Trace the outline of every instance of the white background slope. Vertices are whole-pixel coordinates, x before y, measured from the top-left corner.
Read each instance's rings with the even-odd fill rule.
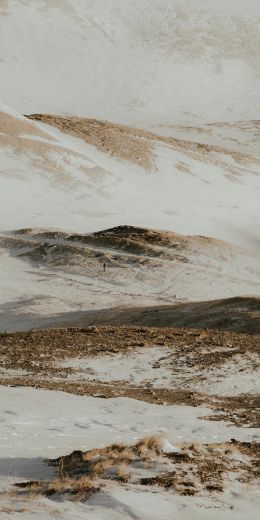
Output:
[[[98,117],[115,121],[141,123],[171,123],[178,121],[190,122],[230,120],[247,120],[259,118],[260,66],[259,48],[260,44],[260,5],[258,0],[217,0],[94,0],[25,0],[6,0],[0,4],[0,99],[20,112],[59,112]]]

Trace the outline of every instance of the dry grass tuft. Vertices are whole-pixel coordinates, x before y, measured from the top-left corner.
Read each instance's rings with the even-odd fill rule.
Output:
[[[114,473],[121,472],[122,464],[125,468],[135,462],[140,462],[145,465],[155,459],[161,453],[160,444],[160,437],[156,436],[151,436],[143,439],[136,444],[131,446],[126,446],[122,444],[114,444],[106,448],[96,449],[86,452],[82,457],[84,462],[88,463],[88,473],[96,478],[108,478],[112,475],[114,479]],[[111,472],[112,467],[115,471]]]
[[[80,478],[76,478],[66,477],[62,479],[58,477],[50,481],[34,481],[22,483],[15,484],[15,486],[21,488],[25,494],[31,497],[43,496],[50,497],[54,495],[57,496],[64,496],[66,495],[68,499],[79,501],[83,501],[87,500],[92,493],[97,492],[100,488],[93,484],[88,477],[84,476]]]
[[[140,441],[135,445],[135,449],[137,453],[140,457],[150,454],[151,456],[151,452],[156,455],[157,453],[157,455],[162,452],[161,445],[161,437],[159,436],[153,435],[155,436],[150,436],[146,437]]]
[[[116,477],[114,478],[120,482],[125,483],[129,481],[131,477],[131,475],[128,471],[127,473],[127,465],[125,464],[121,464],[123,465],[118,466],[116,470]]]

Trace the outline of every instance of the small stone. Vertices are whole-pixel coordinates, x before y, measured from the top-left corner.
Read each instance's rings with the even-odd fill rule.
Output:
[[[98,332],[98,328],[95,326],[91,326],[87,327],[83,329],[81,329],[82,332],[89,333],[96,333]]]

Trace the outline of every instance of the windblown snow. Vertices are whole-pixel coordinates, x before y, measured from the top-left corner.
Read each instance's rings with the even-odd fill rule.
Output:
[[[80,323],[92,311],[104,317],[128,308],[152,306],[153,320],[161,304],[176,304],[176,319],[197,313],[205,301],[205,323],[214,325],[214,310],[209,301],[238,297],[239,315],[234,319],[227,315],[227,330],[245,316],[245,328],[256,335],[259,328],[260,258],[260,2],[254,0],[80,0],[0,0],[0,342],[11,331]],[[44,459],[64,456],[74,450],[88,450],[126,442],[133,445],[143,437],[159,434],[163,451],[178,455],[181,443],[202,444],[235,443],[234,461],[247,464],[236,450],[236,443],[247,443],[253,451],[259,438],[253,408],[256,397],[258,368],[255,348],[253,362],[245,353],[207,373],[195,373],[192,357],[173,373],[163,358],[170,353],[160,341],[151,350],[138,346],[127,358],[123,350],[94,357],[75,357],[52,365],[65,370],[66,388],[78,384],[142,387],[144,394],[169,390],[204,395],[198,406],[148,402],[127,397],[113,397],[97,394],[75,395],[55,390],[37,389],[26,372],[28,388],[18,385],[24,374],[17,361],[27,341],[22,338],[12,348],[12,366],[0,370],[2,384],[0,410],[0,518],[30,519],[153,520],[188,520],[240,520],[259,511],[259,495],[254,484],[233,473],[226,474],[221,495],[215,488],[196,495],[174,493],[173,488],[109,481],[83,503],[17,494],[12,486],[19,481],[52,479],[55,471]],[[235,402],[231,423],[217,420],[219,412],[207,406],[217,398],[227,406]],[[244,423],[241,402],[250,400],[249,418]],[[247,320],[246,296],[252,310]],[[193,374],[193,387],[189,386],[189,373]],[[178,312],[177,303],[186,303]],[[185,478],[192,474],[189,467]]]

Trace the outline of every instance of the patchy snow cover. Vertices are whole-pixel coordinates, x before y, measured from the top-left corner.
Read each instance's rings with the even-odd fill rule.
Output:
[[[121,0],[67,0],[63,2],[47,0],[21,2],[6,0],[0,6],[1,60],[1,117],[0,178],[2,198],[0,212],[1,230],[35,226],[56,227],[83,232],[98,230],[124,223],[171,230],[186,234],[200,234],[217,237],[259,250],[258,240],[260,183],[258,155],[259,129],[256,110],[259,105],[259,23],[260,9],[258,0],[252,0],[246,5],[238,1],[187,0],[183,2],[169,0],[129,1],[123,8]],[[80,140],[27,120],[21,114],[37,111],[51,113],[68,113],[131,124],[143,128],[155,128],[158,133],[218,146],[241,153],[241,158],[216,152],[193,157],[184,150],[176,150],[162,143],[156,147],[153,170],[146,173],[141,167],[105,154]],[[252,155],[247,161],[243,154]]]
[[[86,359],[77,359],[73,358],[61,364],[61,366],[74,368],[79,370],[78,374],[73,373],[68,375],[68,379],[96,380],[104,382],[113,381],[121,381],[130,384],[144,384],[148,382],[157,387],[171,387],[172,374],[170,370],[167,366],[158,366],[158,371],[154,365],[160,360],[170,355],[170,350],[158,346],[153,348],[140,348],[129,354],[122,353]]]
[[[189,377],[187,367],[185,376],[180,369],[175,372],[172,360],[172,350],[162,347],[156,347],[150,348],[137,348],[134,352],[103,355],[93,358],[72,358],[58,365],[62,367],[70,367],[74,369],[73,373],[67,375],[68,380],[94,381],[94,380],[103,382],[120,381],[124,384],[138,385],[143,384],[148,384],[156,388],[188,388],[202,392],[224,396],[244,394],[256,394],[260,392],[260,371],[251,367],[257,360],[252,358],[252,363],[239,358],[234,361],[225,363],[212,371],[208,366],[206,370],[192,366]],[[196,384],[196,378],[202,379]]]
[[[88,449],[120,441],[131,443],[148,434],[155,433],[162,433],[166,435],[165,446],[167,450],[172,449],[171,444],[187,441],[216,442],[227,440],[233,437],[246,441],[256,440],[258,432],[254,429],[230,427],[220,422],[212,422],[200,419],[202,415],[211,413],[209,409],[180,406],[159,406],[123,398],[106,400],[97,398],[75,396],[63,393],[23,388],[2,388],[0,407],[1,422],[0,447],[0,489],[4,491],[16,480],[39,478],[47,478],[50,474],[41,457],[54,457],[68,453],[75,449]],[[0,497],[1,518],[6,519],[11,511],[14,518],[30,520],[36,515],[42,520],[56,518],[66,519],[73,518],[80,520],[84,518],[116,520],[130,519],[143,520],[158,519],[158,509],[162,520],[170,520],[174,511],[177,519],[184,520],[191,514],[198,520],[202,518],[216,520],[220,518],[242,520],[245,512],[249,507],[252,514],[256,513],[260,497],[255,491],[235,483],[232,491],[228,489],[219,497],[183,497],[149,487],[145,491],[134,486],[129,488],[111,484],[102,493],[94,494],[86,504],[60,503],[44,499],[30,501],[15,497],[4,495]]]
[[[258,430],[251,428],[239,428],[220,422],[211,422],[207,420],[200,419],[201,416],[213,414],[211,410],[204,407],[174,406],[164,406],[151,404],[127,398],[119,398],[107,399],[77,396],[59,392],[19,387],[1,387],[1,415],[2,421],[0,443],[0,457],[55,457],[76,449],[85,450],[115,442],[127,442],[132,443],[146,435],[159,434],[165,434],[172,444],[186,441],[213,442],[221,442],[234,437],[244,441],[258,440]]]
[[[47,259],[37,262],[30,261],[30,256],[19,256],[27,251],[33,250],[34,242],[28,243],[29,235],[19,235],[19,239],[25,239],[25,247],[11,245],[9,249],[2,247],[0,251],[0,267],[2,275],[0,282],[1,291],[0,306],[0,330],[17,330],[40,326],[49,323],[55,323],[55,315],[73,311],[75,320],[82,311],[109,308],[113,306],[170,304],[183,300],[210,300],[235,296],[259,295],[260,291],[260,268],[259,255],[236,248],[220,242],[216,243],[191,239],[188,247],[171,258],[141,256],[123,252],[113,249],[99,248],[100,254],[112,259],[112,266],[108,265],[104,274],[102,265],[103,261],[89,259],[85,247],[81,246],[83,263],[74,265],[64,265],[62,254],[55,259],[56,263]],[[56,245],[69,247],[68,243],[60,239],[54,240],[42,239],[42,243],[51,247]],[[18,240],[17,236],[2,234],[0,238],[0,245],[5,243],[9,236]],[[72,244],[71,255],[75,254]],[[97,251],[94,245],[93,252]]]
[[[203,299],[250,293],[259,295],[259,209],[260,187],[259,142],[259,25],[260,9],[258,1],[214,0],[130,0],[122,5],[121,0],[32,0],[22,1],[4,0],[0,6],[0,98],[0,176],[1,194],[0,221],[1,231],[26,227],[57,228],[85,233],[123,224],[170,230],[185,234],[207,235],[238,244],[249,250],[249,254],[232,250],[228,253],[220,248],[195,254],[191,264],[160,267],[104,276],[98,281],[91,276],[29,264],[1,249],[1,328],[31,328],[35,315],[55,318],[55,313],[128,304],[133,300],[140,305],[171,301],[176,298]],[[107,400],[32,389],[1,388],[0,415],[0,490],[5,492],[16,479],[45,478],[51,474],[42,459],[119,441],[133,442],[141,437],[155,433],[165,434],[164,449],[171,451],[181,441],[258,440],[258,431],[199,419],[213,412],[205,408],[153,405],[125,398]],[[30,502],[7,495],[0,495],[0,517],[29,520],[71,519],[112,520],[158,520],[158,510],[161,520],[188,520],[243,520],[248,515],[256,518],[260,504],[260,495],[235,481],[220,497],[182,497],[153,488],[142,489],[112,485],[83,504],[59,503],[44,499]],[[48,126],[27,120],[22,114],[36,111],[94,117],[154,130],[159,134],[225,148],[192,153],[185,148],[157,142],[151,152],[151,167],[147,169],[98,150],[85,142]],[[152,375],[162,350],[155,348],[150,359],[144,351],[127,362],[119,356],[110,358],[110,373],[105,358],[93,360],[86,367],[86,377],[95,377],[91,370],[105,381],[121,378],[138,383],[148,377],[154,385],[169,384],[171,375],[166,365],[161,367],[159,377]],[[239,366],[229,366],[233,372],[215,373],[215,381],[205,390],[222,395],[255,391],[257,373],[239,372]]]
[[[20,227],[56,227],[81,232],[90,232],[124,223],[125,224],[170,230],[184,234],[200,234],[226,240],[257,249],[258,209],[260,190],[259,163],[253,158],[245,164],[233,160],[231,156],[192,156],[184,149],[179,151],[162,143],[156,146],[154,171],[145,172],[141,167],[105,154],[79,139],[57,131],[50,127],[8,114],[9,122],[12,132],[0,138],[1,171],[0,176],[3,198],[0,211],[1,221],[1,230],[14,229]],[[25,137],[24,125],[29,128],[32,139]],[[234,176],[229,172],[234,169]]]

